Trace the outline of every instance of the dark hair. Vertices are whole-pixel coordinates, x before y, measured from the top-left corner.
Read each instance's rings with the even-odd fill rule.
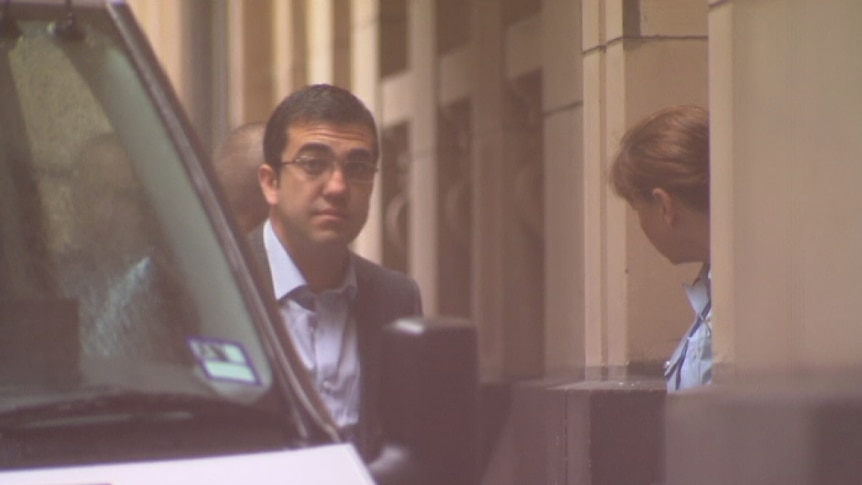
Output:
[[[266,163],[277,169],[281,166],[281,155],[288,144],[288,130],[291,126],[308,122],[324,122],[338,125],[351,124],[359,124],[369,128],[374,138],[374,154],[375,160],[379,154],[376,125],[373,116],[366,106],[354,95],[346,90],[329,84],[314,84],[294,92],[284,99],[275,109],[267,123],[264,138],[264,154]]]
[[[620,150],[610,169],[610,182],[615,192],[631,203],[634,199],[649,200],[653,188],[661,188],[678,197],[695,209],[706,212],[709,208],[709,115],[705,108],[692,105],[680,105],[663,109],[646,118],[628,130],[620,142]]]

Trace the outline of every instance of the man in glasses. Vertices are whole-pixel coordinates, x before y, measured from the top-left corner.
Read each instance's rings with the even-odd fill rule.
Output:
[[[376,124],[371,113],[352,93],[331,85],[312,85],[291,94],[274,111],[267,124],[263,140],[265,161],[259,170],[259,182],[269,206],[268,220],[251,234],[251,243],[261,265],[267,272],[284,321],[335,422],[351,440],[367,462],[379,455],[382,439],[379,409],[380,366],[378,361],[380,328],[398,318],[421,314],[421,300],[417,283],[405,275],[386,269],[351,252],[349,246],[366,223],[379,153]]]

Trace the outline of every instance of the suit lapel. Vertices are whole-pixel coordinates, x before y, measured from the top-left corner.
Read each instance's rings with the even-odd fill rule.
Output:
[[[378,398],[380,386],[380,371],[379,367],[380,343],[380,332],[376,326],[375,309],[377,308],[375,295],[376,289],[364,263],[360,258],[354,257],[354,264],[357,280],[357,292],[354,307],[354,317],[357,331],[361,370],[361,394],[359,431],[360,451],[363,456],[375,456],[382,440],[379,418],[377,411],[379,407]]]
[[[269,295],[274,295],[274,290],[272,282],[272,276],[264,243],[263,234],[263,229],[266,224],[261,224],[250,234],[249,239],[252,253],[256,266],[254,273]]]

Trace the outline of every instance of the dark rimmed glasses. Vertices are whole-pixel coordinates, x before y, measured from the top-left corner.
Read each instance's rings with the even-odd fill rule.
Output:
[[[313,179],[317,179],[326,175],[327,177],[331,176],[335,169],[336,165],[338,165],[346,181],[353,183],[372,183],[378,169],[377,165],[373,162],[365,160],[347,160],[339,161],[334,157],[329,157],[321,155],[302,155],[293,160],[281,161],[281,165],[294,165],[298,167],[309,177]]]

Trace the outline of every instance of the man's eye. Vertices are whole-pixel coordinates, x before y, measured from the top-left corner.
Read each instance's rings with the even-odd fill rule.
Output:
[[[362,180],[366,180],[372,178],[376,171],[376,167],[372,164],[367,162],[353,161],[349,161],[344,164],[343,170],[347,177]]]
[[[304,170],[310,174],[318,175],[328,170],[332,163],[329,160],[321,158],[302,158],[297,162]]]

